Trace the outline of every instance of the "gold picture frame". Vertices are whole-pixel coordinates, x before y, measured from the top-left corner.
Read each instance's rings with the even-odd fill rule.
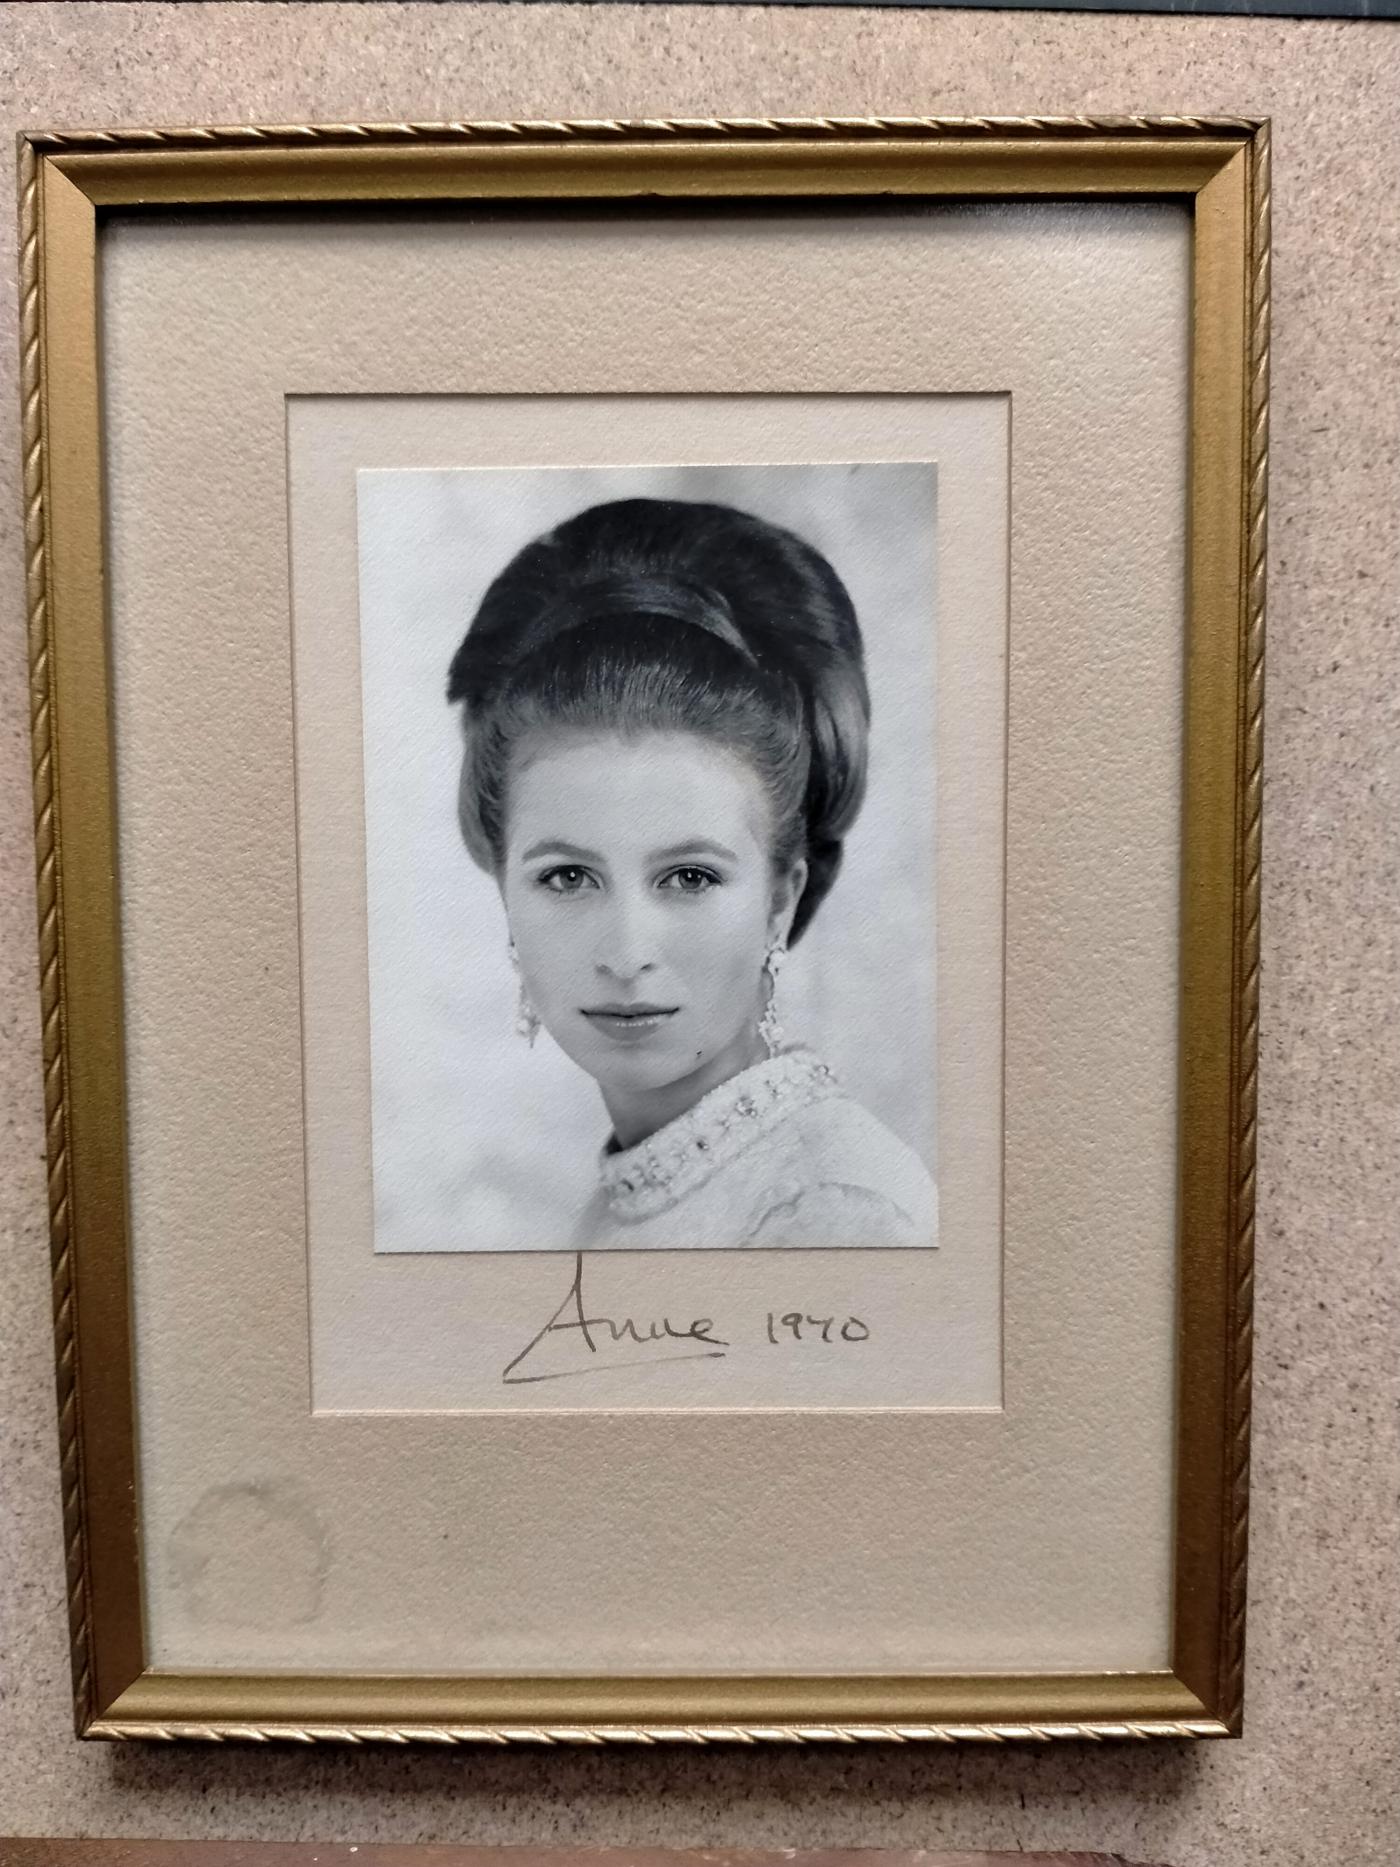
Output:
[[[1238,1735],[1242,1719],[1259,939],[1259,863],[1269,318],[1269,130],[1262,120],[1121,117],[1069,119],[880,119],[392,124],[33,133],[21,139],[23,424],[44,1057],[62,1472],[77,1732],[86,1737],[546,1743],[862,1740],[979,1740]],[[1192,255],[1188,630],[1180,959],[1176,1496],[1171,1667],[1164,1672],[800,1677],[328,1677],[168,1672],[149,1664],[144,1624],[128,1222],[113,740],[107,634],[98,270],[103,213],[341,203],[819,200],[879,196],[930,200],[1175,199],[1190,206]]]

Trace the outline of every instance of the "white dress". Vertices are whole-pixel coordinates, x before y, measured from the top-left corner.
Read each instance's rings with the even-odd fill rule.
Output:
[[[619,1149],[613,1136],[600,1150],[598,1186],[580,1218],[571,1249],[645,1250],[691,1248],[933,1247],[938,1241],[936,1186],[916,1154],[845,1093],[833,1071],[805,1046],[796,1046],[740,1072],[702,1097],[691,1109],[631,1148]]]

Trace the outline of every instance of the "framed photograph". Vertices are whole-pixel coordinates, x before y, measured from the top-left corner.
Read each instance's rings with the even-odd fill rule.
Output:
[[[59,1393],[78,1732],[100,1738],[625,1742],[1237,1735],[1242,1723],[1268,358],[1268,130],[1261,121],[1127,118],[414,124],[33,134],[22,143],[24,412],[42,975]]]

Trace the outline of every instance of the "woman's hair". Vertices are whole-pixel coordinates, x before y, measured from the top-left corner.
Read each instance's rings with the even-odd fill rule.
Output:
[[[527,545],[492,582],[450,667],[447,699],[463,704],[466,742],[459,813],[468,850],[481,867],[497,872],[503,862],[511,760],[521,743],[564,730],[635,734],[681,730],[710,739],[744,758],[763,782],[772,810],[775,874],[805,856],[810,872],[788,936],[795,943],[837,876],[845,835],[860,808],[866,782],[869,705],[859,626],[846,589],[825,558],[793,533],[741,510],[713,503],[634,499],[593,506]]]

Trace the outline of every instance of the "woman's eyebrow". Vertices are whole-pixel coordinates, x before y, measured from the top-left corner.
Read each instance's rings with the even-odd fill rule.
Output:
[[[561,840],[547,839],[533,845],[523,853],[521,860],[528,861],[548,853],[562,854],[577,860],[601,863],[604,859],[594,852]]]
[[[709,853],[734,862],[739,861],[736,853],[722,844],[705,839],[695,839],[666,847],[652,853],[651,860],[657,862],[674,859],[692,853]]]

